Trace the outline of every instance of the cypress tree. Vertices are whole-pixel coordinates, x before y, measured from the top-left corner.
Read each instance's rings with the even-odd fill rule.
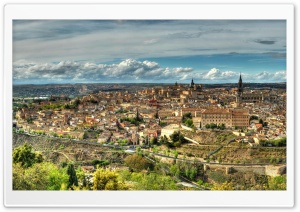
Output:
[[[67,169],[67,173],[69,176],[69,181],[68,188],[71,188],[73,185],[78,186],[78,180],[76,174],[75,167],[74,169],[74,164],[69,163]]]

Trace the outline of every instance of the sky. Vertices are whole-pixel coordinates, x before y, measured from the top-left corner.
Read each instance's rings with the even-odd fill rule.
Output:
[[[264,83],[269,82],[286,82],[286,21],[282,20],[13,20],[13,84],[81,83],[176,83],[190,83],[192,78],[196,84],[223,83],[237,83],[240,73],[244,82]]]

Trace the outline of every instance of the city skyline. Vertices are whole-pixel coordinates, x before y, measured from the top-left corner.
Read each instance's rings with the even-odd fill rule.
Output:
[[[37,21],[17,20],[13,22],[13,84],[79,83],[171,83],[176,81],[180,83],[189,83],[192,78],[198,83],[236,83],[241,73],[244,82],[269,83],[286,81],[286,22],[278,20],[155,20],[108,20],[104,21],[80,20]]]

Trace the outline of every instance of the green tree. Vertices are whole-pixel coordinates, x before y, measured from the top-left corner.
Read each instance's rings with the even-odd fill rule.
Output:
[[[118,175],[115,171],[107,170],[109,169],[104,170],[103,168],[98,168],[100,169],[97,169],[93,176],[93,190],[127,190],[128,188],[128,186],[122,182],[118,181]]]
[[[55,164],[47,162],[37,163],[27,168],[22,167],[20,163],[13,164],[13,190],[63,190],[67,189],[68,180],[69,178],[64,169],[58,168]]]
[[[157,137],[151,137],[150,142],[151,145],[156,145],[158,140],[157,141]]]
[[[258,120],[258,116],[253,115],[251,116],[250,117],[250,121],[253,120]]]
[[[217,128],[217,124],[213,123],[211,123],[210,126],[211,129],[213,129]]]
[[[152,163],[145,158],[139,155],[135,154],[133,155],[127,156],[125,159],[125,163],[129,168],[135,170],[133,171],[138,171],[150,169],[153,169],[154,166],[153,163]]]
[[[226,124],[222,123],[218,126],[219,129],[224,130],[225,129],[225,125]]]
[[[72,186],[78,186],[78,181],[76,173],[74,166],[74,164],[70,163],[69,163],[67,167],[67,173],[69,177],[69,179],[68,188],[72,188]]]
[[[194,127],[193,120],[189,118],[187,118],[184,123],[186,126],[190,127]]]
[[[186,123],[184,122],[188,119],[192,119],[192,114],[190,113],[185,113],[182,117],[182,123]]]
[[[31,166],[36,163],[39,163],[43,161],[43,157],[40,153],[36,153],[32,151],[32,146],[26,143],[22,146],[20,146],[13,150],[13,163],[20,163],[22,167],[27,168]]]
[[[170,135],[171,140],[175,143],[176,142],[180,142],[178,143],[182,144],[187,142],[183,135],[179,132],[181,131],[175,131],[174,133]]]

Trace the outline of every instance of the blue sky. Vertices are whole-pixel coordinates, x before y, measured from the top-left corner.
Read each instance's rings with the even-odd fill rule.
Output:
[[[193,77],[195,83],[237,83],[240,72],[245,82],[286,82],[286,22],[278,20],[130,20],[33,20],[14,20],[13,25],[13,84],[68,83],[99,83],[103,82],[162,83],[189,83]]]

